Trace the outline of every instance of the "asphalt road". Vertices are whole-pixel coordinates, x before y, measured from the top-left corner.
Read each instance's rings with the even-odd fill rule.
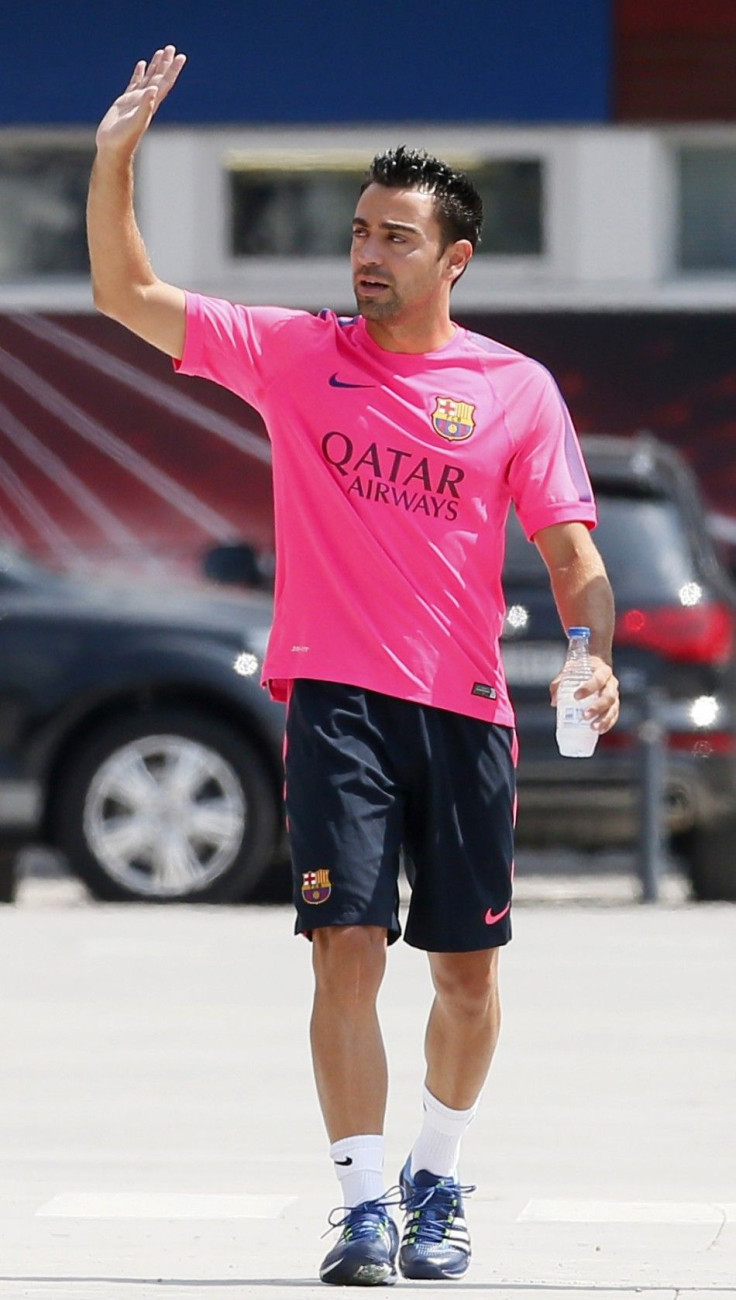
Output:
[[[327,1246],[326,1214],[338,1201],[311,1079],[306,1038],[311,986],[308,944],[292,937],[289,907],[117,907],[96,905],[69,879],[37,876],[24,880],[17,905],[0,909],[0,1146],[0,1297],[69,1300],[139,1300],[162,1296],[190,1300],[330,1294],[314,1280]],[[689,904],[677,880],[668,879],[659,905],[640,905],[632,876],[609,870],[597,876],[521,873],[513,943],[503,957],[504,1025],[501,1044],[479,1115],[466,1141],[462,1177],[479,1187],[467,1205],[475,1256],[466,1280],[444,1285],[399,1283],[397,1294],[487,1295],[515,1300],[626,1300],[633,1296],[686,1300],[712,1293],[736,1298],[736,906]],[[390,1181],[397,1173],[419,1122],[423,1026],[431,992],[423,956],[398,943],[392,951],[381,1007],[392,1071],[387,1133]]]

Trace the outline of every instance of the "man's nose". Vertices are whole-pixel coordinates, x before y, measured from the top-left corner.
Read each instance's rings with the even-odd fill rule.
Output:
[[[381,260],[378,240],[370,236],[366,236],[357,247],[356,251],[358,263],[362,266],[370,266],[375,267],[379,265]]]

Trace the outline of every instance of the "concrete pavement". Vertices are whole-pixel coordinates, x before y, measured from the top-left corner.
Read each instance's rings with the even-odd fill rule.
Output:
[[[307,1038],[311,985],[308,945],[292,937],[290,908],[118,908],[89,904],[73,886],[47,898],[42,889],[22,892],[19,906],[0,909],[0,1144],[0,1297],[9,1300],[140,1300],[166,1295],[183,1300],[330,1295],[314,1278],[331,1238],[323,1238],[327,1212],[338,1200],[310,1074]],[[709,1293],[736,1297],[736,907],[688,905],[679,893],[653,908],[614,895],[583,904],[563,895],[536,899],[520,882],[514,941],[503,957],[504,1029],[480,1115],[467,1138],[461,1176],[479,1187],[467,1206],[475,1257],[464,1282],[399,1284],[396,1294],[483,1294],[515,1300],[625,1300],[636,1295],[691,1300]],[[381,1006],[392,1072],[387,1132],[390,1180],[394,1180],[419,1122],[423,1026],[431,995],[425,959],[400,943],[392,951]]]

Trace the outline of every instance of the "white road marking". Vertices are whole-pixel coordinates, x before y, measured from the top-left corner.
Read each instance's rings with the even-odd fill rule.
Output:
[[[36,1217],[99,1219],[194,1219],[205,1220],[246,1219],[276,1219],[296,1197],[288,1195],[272,1194],[259,1195],[245,1194],[110,1193],[72,1193],[58,1195],[36,1210]]]
[[[530,1200],[517,1217],[517,1222],[556,1223],[606,1223],[719,1224],[724,1221],[736,1223],[736,1203],[612,1201],[544,1200]]]

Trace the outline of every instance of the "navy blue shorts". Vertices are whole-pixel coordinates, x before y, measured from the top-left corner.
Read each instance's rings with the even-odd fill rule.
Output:
[[[293,864],[296,932],[308,934],[321,926],[370,925],[387,929],[389,943],[400,937],[398,877],[402,851],[412,892],[404,939],[414,947],[435,952],[475,951],[506,944],[511,936],[510,910],[513,873],[513,831],[515,800],[515,736],[510,728],[346,685],[299,678],[294,684],[288,708],[285,746],[286,804]]]

